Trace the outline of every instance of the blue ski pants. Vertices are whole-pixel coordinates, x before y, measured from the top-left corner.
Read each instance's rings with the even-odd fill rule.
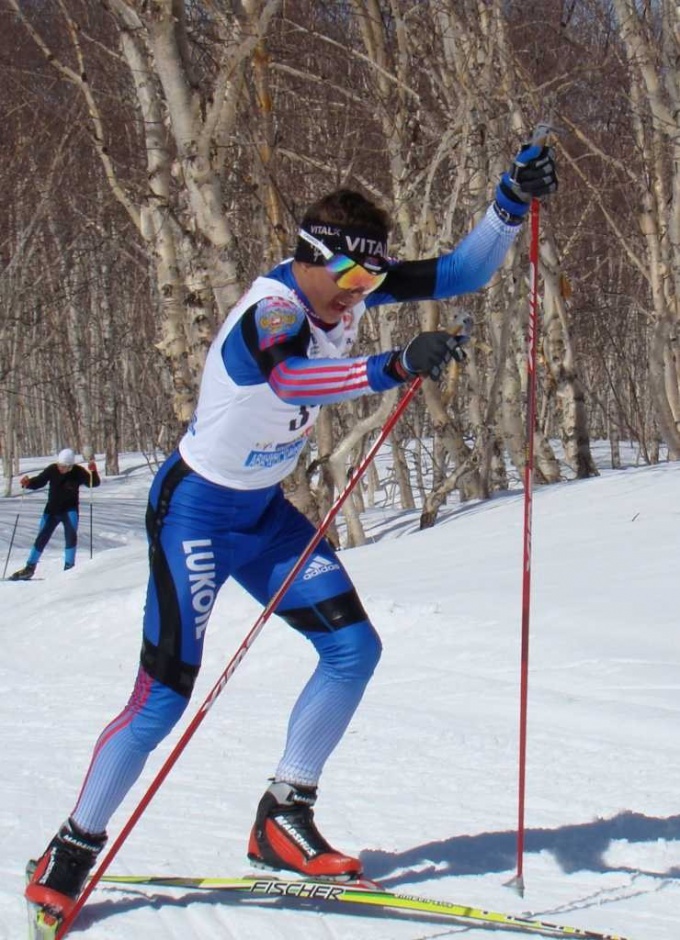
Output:
[[[64,528],[65,545],[64,552],[64,561],[66,565],[71,566],[75,563],[76,550],[77,544],[78,512],[75,508],[65,512],[55,513],[44,513],[41,518],[38,535],[27,559],[28,564],[37,565],[44,550],[58,525],[62,524]]]
[[[264,606],[274,596],[316,531],[308,520],[285,498],[279,486],[257,491],[239,491],[215,485],[192,472],[176,452],[164,463],[151,488],[147,513],[150,573],[145,609],[141,662],[133,692],[124,710],[100,735],[79,800],[71,816],[86,832],[101,832],[143,768],[148,755],[171,730],[186,709],[200,665],[207,625],[220,588],[231,576]],[[324,765],[345,732],[381,655],[381,643],[361,604],[348,575],[329,543],[322,539],[283,597],[276,613],[311,642],[318,653],[318,665],[291,712],[285,749],[275,775],[294,784],[316,785]]]

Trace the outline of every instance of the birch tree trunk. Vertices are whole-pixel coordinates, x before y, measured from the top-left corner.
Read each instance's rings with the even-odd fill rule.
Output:
[[[554,384],[557,401],[560,431],[566,462],[578,479],[599,475],[591,454],[584,389],[576,368],[576,360],[567,322],[567,313],[554,238],[549,231],[540,242],[541,270],[544,291],[543,310],[544,361]],[[553,453],[552,459],[548,458],[548,465],[542,468],[543,475],[555,483],[561,474]]]
[[[213,8],[218,58],[211,84],[197,74],[190,58],[186,7],[183,0],[159,0],[150,6],[129,0],[105,0],[104,5],[118,31],[122,53],[133,89],[146,160],[147,188],[136,201],[121,179],[106,142],[111,132],[90,80],[78,24],[63,2],[58,7],[70,39],[75,67],[54,52],[48,36],[40,33],[25,14],[17,0],[7,1],[59,77],[75,87],[85,102],[91,125],[93,142],[111,191],[148,245],[155,262],[161,314],[158,346],[167,360],[174,391],[174,409],[180,426],[190,420],[198,379],[218,319],[223,319],[242,291],[234,258],[235,240],[222,199],[221,180],[225,171],[223,141],[230,135],[238,118],[245,72],[281,0],[245,0],[237,16]]]
[[[680,81],[677,64],[680,53],[680,10],[673,0],[661,0],[653,9],[647,4],[640,5],[631,0],[612,0],[627,60],[632,111],[631,116],[638,152],[645,173],[638,178],[630,171],[631,186],[639,192],[639,222],[645,245],[646,257],[642,267],[648,274],[654,317],[649,358],[650,381],[656,407],[656,417],[673,459],[680,459],[680,379],[678,359],[678,333],[680,329],[680,140],[677,130],[677,116],[680,111]]]

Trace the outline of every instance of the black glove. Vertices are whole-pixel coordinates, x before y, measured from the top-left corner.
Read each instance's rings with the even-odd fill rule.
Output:
[[[452,360],[463,362],[466,356],[462,346],[470,338],[466,335],[453,335],[444,331],[422,332],[407,344],[406,349],[394,351],[385,368],[389,375],[402,380],[415,375],[427,375],[435,381],[441,377],[445,365]]]
[[[555,157],[553,149],[542,145],[529,143],[525,145],[520,153],[516,156],[511,168],[503,174],[497,187],[494,207],[502,220],[511,224],[519,224],[529,209],[531,199],[535,197],[539,198],[557,191],[558,183],[555,165]]]

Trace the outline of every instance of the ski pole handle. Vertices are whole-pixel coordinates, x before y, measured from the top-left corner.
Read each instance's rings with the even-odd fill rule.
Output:
[[[547,144],[549,136],[555,130],[552,124],[546,121],[537,124],[532,133],[531,140],[531,145],[544,146]]]

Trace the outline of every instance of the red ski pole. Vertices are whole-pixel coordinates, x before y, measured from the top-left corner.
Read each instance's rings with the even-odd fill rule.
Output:
[[[364,474],[380,448],[422,384],[422,377],[418,377],[412,383],[383,426],[377,438],[320,524],[314,535],[280,587],[259,616],[178,741],[90,880],[69,914],[64,919],[57,933],[57,940],[66,936],[81,910],[156,793],[241,662],[297,575],[323,537],[348,497]]]
[[[527,375],[526,455],[524,473],[524,520],[521,635],[520,721],[519,738],[518,828],[517,833],[517,870],[514,882],[520,895],[524,895],[523,864],[525,829],[526,753],[527,739],[530,621],[531,587],[531,543],[533,498],[534,442],[537,388],[538,281],[538,258],[540,202],[533,198],[530,213],[531,236],[530,247],[530,311],[528,332]]]
[[[534,437],[536,429],[537,346],[538,338],[538,260],[540,209],[540,202],[535,197],[531,202],[530,218],[531,224],[529,251],[529,326],[527,334],[527,392],[526,447],[524,470],[524,540],[522,574],[522,630],[520,684],[519,743],[519,774],[517,824],[517,872],[509,883],[516,888],[520,896],[524,897],[524,837],[525,833],[524,814],[526,794],[527,722],[529,700],[529,625],[531,610],[531,529],[534,488]],[[544,147],[553,128],[549,123],[537,124],[531,139],[533,144]]]
[[[524,896],[523,862],[524,852],[528,695],[530,630],[532,531],[534,458],[534,443],[536,416],[537,384],[538,290],[540,204],[538,198],[532,198],[530,210],[530,249],[529,254],[530,270],[529,319],[527,339],[527,400],[524,484],[523,566],[522,581],[521,646],[518,782],[517,868],[515,876],[507,883],[516,888],[520,896]],[[552,129],[550,123],[540,123],[532,134],[532,144],[544,146]]]

